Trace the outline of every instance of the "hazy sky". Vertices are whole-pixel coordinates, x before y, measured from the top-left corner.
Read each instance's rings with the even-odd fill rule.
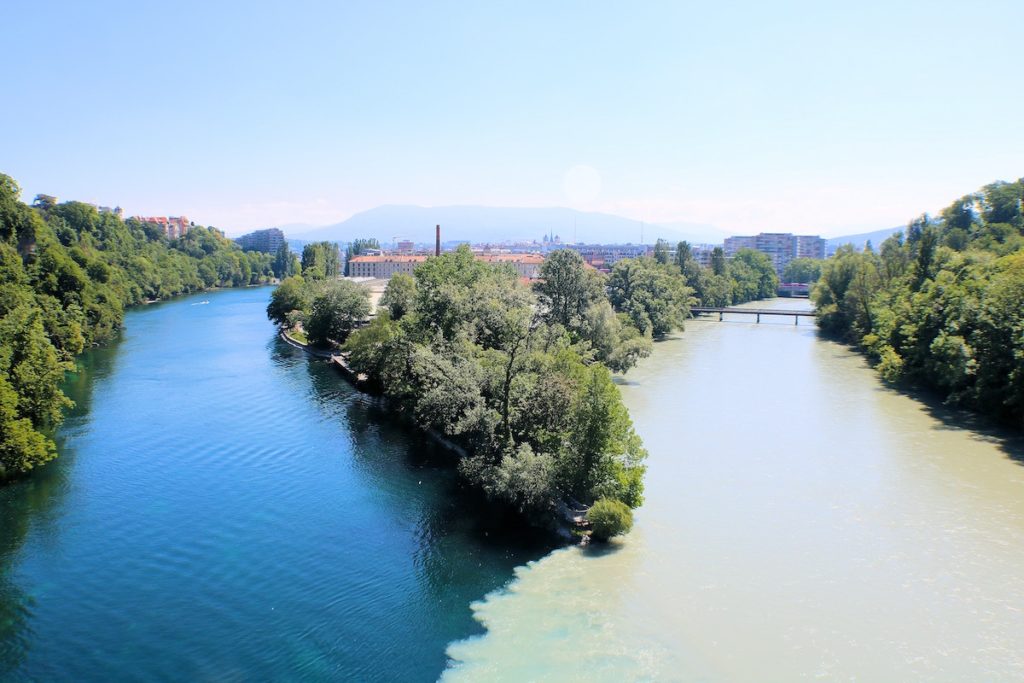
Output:
[[[40,192],[123,207],[131,214],[180,214],[236,232],[292,222],[325,224],[384,203],[564,206],[621,214],[641,220],[702,222],[740,233],[773,230],[843,234],[902,224],[990,181],[1024,176],[1024,1],[748,2],[324,2],[222,3],[6,2],[0,27],[6,69],[0,80],[0,170],[20,181],[27,201]]]

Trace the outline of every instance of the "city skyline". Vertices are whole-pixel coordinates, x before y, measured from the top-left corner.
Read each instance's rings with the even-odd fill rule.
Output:
[[[20,180],[27,202],[37,193],[124,207],[127,215],[185,215],[234,235],[280,224],[328,225],[384,204],[538,207],[563,206],[651,223],[697,222],[737,234],[794,230],[830,236],[894,227],[994,180],[1020,177],[1024,146],[1017,118],[1024,96],[1013,84],[1024,51],[1016,35],[1024,12],[1020,3],[991,1],[972,7],[973,24],[956,3],[872,3],[830,8],[814,3],[746,4],[719,9],[658,2],[624,13],[617,7],[581,3],[516,5],[517,9],[392,3],[363,7],[246,5],[247,11],[185,2],[172,9],[62,3],[13,7],[0,33],[16,59],[5,90],[18,105],[0,110],[0,122],[9,133],[0,170]]]

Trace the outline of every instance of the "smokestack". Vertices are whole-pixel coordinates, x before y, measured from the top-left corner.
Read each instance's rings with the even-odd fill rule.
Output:
[[[439,223],[436,227],[435,256],[440,256],[441,252],[441,233],[440,226]]]

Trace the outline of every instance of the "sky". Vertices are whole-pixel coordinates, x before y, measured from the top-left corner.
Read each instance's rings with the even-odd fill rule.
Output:
[[[1024,177],[1023,3],[1019,0],[804,2],[359,2],[39,2],[7,3],[0,29],[6,64],[0,83],[0,170],[20,182],[26,202],[39,193],[125,208],[129,215],[181,215],[236,235],[253,228],[297,223],[326,225],[382,204],[525,206],[561,206],[612,213],[649,222],[690,222],[717,226],[730,232],[795,231],[831,236],[901,225],[993,180]]]

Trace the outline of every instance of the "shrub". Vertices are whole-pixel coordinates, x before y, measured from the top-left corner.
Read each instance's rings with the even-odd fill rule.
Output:
[[[591,525],[592,532],[591,537],[598,541],[606,541],[614,536],[627,533],[633,526],[633,517],[631,509],[625,504],[615,499],[604,498],[595,502],[588,511],[587,518]]]

